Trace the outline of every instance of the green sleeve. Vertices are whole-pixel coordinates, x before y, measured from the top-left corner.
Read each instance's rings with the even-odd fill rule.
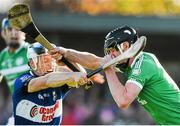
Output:
[[[136,62],[132,68],[132,69],[128,77],[128,81],[126,82],[132,82],[136,84],[136,85],[142,89],[147,83],[148,85],[148,81],[154,76],[156,72],[154,63],[152,62],[154,61],[145,60],[147,59],[142,59],[142,61]]]

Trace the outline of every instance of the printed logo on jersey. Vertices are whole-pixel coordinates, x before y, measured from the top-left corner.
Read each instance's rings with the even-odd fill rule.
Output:
[[[20,78],[20,79],[22,82],[23,83],[28,80],[28,79],[32,77],[33,76],[27,75],[25,75]]]
[[[147,103],[147,101],[142,99],[138,97],[137,100],[141,105],[146,105]]]
[[[132,74],[135,75],[140,75],[141,71],[141,69],[133,69]]]
[[[39,114],[43,115],[42,116],[42,121],[52,121],[54,117],[55,112],[59,106],[59,102],[57,101],[54,106],[50,107],[41,107],[39,111]]]
[[[38,114],[38,108],[36,104],[35,106],[33,106],[30,112],[30,115],[32,118]]]
[[[60,99],[56,101],[56,103],[50,106],[43,106],[35,104],[35,103],[28,100],[23,100],[18,103],[16,109],[16,115],[17,115],[23,118],[34,122],[43,123],[47,123],[51,122],[54,118],[59,117],[62,115],[62,99]]]

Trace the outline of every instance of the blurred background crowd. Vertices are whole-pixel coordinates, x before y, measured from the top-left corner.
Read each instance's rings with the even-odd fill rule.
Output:
[[[143,35],[147,36],[147,45],[145,51],[151,52],[156,54],[160,61],[167,71],[180,87],[180,80],[179,76],[180,66],[179,68],[180,60],[179,51],[180,47],[179,43],[180,39],[180,0],[23,0],[0,0],[0,20],[7,16],[7,11],[14,3],[19,2],[26,3],[30,5],[32,15],[35,23],[42,33],[54,44],[68,48],[73,48],[82,51],[86,51],[97,54],[99,56],[104,56],[103,50],[104,38],[107,33],[112,29],[119,26],[128,25],[133,27],[138,31],[140,36]],[[62,124],[135,124],[154,124],[151,118],[137,102],[135,102],[126,110],[119,109],[115,103],[111,95],[106,82],[102,85],[95,85],[86,91],[82,88],[78,89],[73,89],[66,97],[64,103]],[[11,99],[9,91],[4,78],[0,85],[0,124],[6,124],[8,118],[12,112]],[[0,50],[6,47],[4,40],[0,36]],[[120,78],[124,83],[127,78],[120,74]],[[26,41],[32,42],[34,41],[27,37]]]

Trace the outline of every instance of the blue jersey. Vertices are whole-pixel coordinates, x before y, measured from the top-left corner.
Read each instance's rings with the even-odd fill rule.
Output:
[[[15,121],[15,125],[24,125],[22,124],[31,125],[58,125],[61,123],[62,113],[62,101],[65,95],[69,90],[69,87],[66,85],[56,88],[50,88],[31,93],[27,93],[27,86],[29,82],[34,76],[29,73],[26,73],[17,78],[14,85],[13,102],[13,108]]]

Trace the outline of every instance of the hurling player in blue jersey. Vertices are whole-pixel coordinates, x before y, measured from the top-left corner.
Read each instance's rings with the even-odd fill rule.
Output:
[[[15,125],[58,125],[61,123],[62,113],[62,101],[66,93],[69,91],[70,87],[78,87],[79,85],[83,85],[89,81],[86,77],[86,73],[80,72],[73,72],[66,68],[62,69],[65,70],[60,72],[58,71],[54,72],[55,66],[55,60],[49,55],[44,47],[38,43],[33,43],[28,49],[27,55],[29,60],[29,65],[31,69],[29,73],[24,74],[17,78],[14,85],[13,102],[13,108],[15,121]]]

